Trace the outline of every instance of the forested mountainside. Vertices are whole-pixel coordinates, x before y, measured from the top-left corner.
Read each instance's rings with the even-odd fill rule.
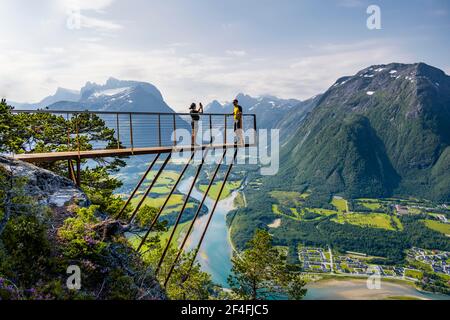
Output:
[[[289,115],[278,123],[283,137],[283,128],[289,127],[284,136],[286,141],[281,147],[279,174],[263,178],[254,173],[250,173],[248,186],[244,189],[248,207],[238,209],[229,219],[233,241],[241,249],[250,238],[256,228],[269,229],[278,244],[289,247],[294,258],[297,254],[297,245],[329,246],[340,251],[355,251],[386,258],[389,262],[401,263],[405,257],[405,250],[414,247],[445,250],[450,250],[450,241],[443,233],[426,227],[425,220],[434,218],[432,208],[439,208],[443,215],[449,217],[449,212],[443,204],[450,202],[450,77],[440,70],[422,63],[412,64],[394,64],[371,66],[352,76],[341,78],[325,93],[312,99],[310,111],[296,119]],[[409,202],[401,199],[410,199],[410,207],[421,207],[414,213],[402,216],[397,214],[395,205]],[[275,227],[271,227],[275,219],[279,219]]]
[[[286,186],[308,186],[324,192],[339,193],[351,198],[360,197],[415,196],[440,201],[450,201],[450,77],[440,70],[422,63],[409,65],[397,64],[373,66],[359,72],[354,76],[341,78],[322,96],[315,107],[281,151],[281,172],[268,181],[273,184],[282,184]]]

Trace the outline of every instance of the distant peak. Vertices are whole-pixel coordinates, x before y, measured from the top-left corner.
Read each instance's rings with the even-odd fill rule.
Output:
[[[211,101],[210,105],[221,105],[221,104],[218,100],[215,100]]]
[[[108,86],[115,86],[120,85],[124,82],[125,82],[127,81],[120,80],[116,78],[112,77],[108,78],[105,85]]]
[[[86,84],[81,90],[82,99],[86,99],[90,97],[95,93],[107,90],[114,90],[124,88],[131,89],[135,92],[138,92],[146,94],[150,94],[159,100],[163,101],[163,97],[160,91],[153,85],[147,82],[136,81],[130,80],[121,80],[113,77],[109,77],[105,84],[101,85],[94,82],[87,82]]]
[[[261,94],[260,99],[270,99],[275,100],[279,100],[281,99],[276,96],[268,94],[264,94],[266,95],[262,95]]]
[[[242,98],[240,99],[249,98],[253,98],[249,95],[247,95],[243,93],[239,93],[236,97],[236,99]]]
[[[79,91],[77,90],[70,89],[59,87],[58,87],[55,94],[70,93],[75,94],[79,94]]]

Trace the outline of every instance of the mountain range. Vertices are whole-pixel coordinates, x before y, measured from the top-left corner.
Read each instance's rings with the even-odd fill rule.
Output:
[[[283,99],[273,96],[267,95],[259,97],[254,97],[241,93],[236,96],[236,98],[243,109],[243,112],[249,114],[256,114],[258,128],[263,129],[269,129],[276,128],[279,121],[289,114],[294,113],[301,113],[305,110],[304,104],[302,101],[294,99]],[[222,104],[216,100],[205,106],[205,113],[233,113],[233,106],[232,102],[226,102]]]
[[[18,109],[41,109],[45,108],[55,110],[75,110],[137,112],[152,112],[173,113],[173,109],[165,102],[161,93],[154,85],[145,82],[121,80],[109,77],[105,84],[97,84],[89,81],[79,90],[74,90],[58,88],[55,94],[45,98],[41,101],[36,103],[22,103],[10,102],[11,105]],[[288,124],[297,125],[305,112],[312,108],[317,98],[309,100],[303,102],[295,99],[283,99],[268,95],[255,97],[241,93],[236,96],[242,106],[245,113],[257,114],[258,127],[266,129],[276,128],[279,122],[284,125]],[[205,113],[231,114],[233,110],[232,102],[221,103],[215,100],[205,106]],[[281,121],[286,118],[286,122]]]
[[[10,101],[9,103],[17,109],[27,109],[32,110],[45,108],[57,102],[62,101],[68,101],[75,102],[80,99],[80,93],[79,91],[62,88],[58,88],[54,95],[49,96],[36,103],[22,103]]]
[[[88,82],[80,91],[79,101],[59,101],[48,106],[49,109],[60,110],[80,110],[101,111],[150,112],[171,113],[175,112],[165,102],[161,93],[154,85],[144,82],[119,80],[114,78],[109,78],[105,84],[101,85],[94,83]]]
[[[438,201],[450,201],[450,77],[440,70],[423,63],[411,64],[394,64],[378,65],[363,69],[355,75],[341,78],[319,98],[313,111],[308,114],[303,122],[282,149],[280,154],[282,164],[279,175],[272,178],[272,183],[283,185],[287,188],[305,185],[323,193],[341,194],[349,198],[366,197],[411,196],[420,197]]]
[[[269,179],[269,183],[284,185],[287,189],[308,186],[324,193],[342,194],[348,197],[382,197],[396,195],[413,195],[441,201],[450,201],[450,77],[440,70],[423,63],[411,64],[392,64],[371,66],[352,76],[342,77],[324,93],[305,101],[293,99],[282,99],[272,96],[252,97],[242,93],[236,96],[245,113],[256,113],[258,128],[269,129],[280,128],[283,145],[281,151],[281,167],[278,175]],[[160,91],[152,84],[135,81],[125,81],[111,78],[103,85],[88,82],[79,92],[60,88],[54,95],[34,104],[34,108],[47,107],[51,109],[65,110],[174,112],[164,100]],[[213,101],[204,108],[206,113],[232,113],[232,104]]]
[[[78,91],[60,88],[57,91],[54,95],[48,97],[37,103],[17,103],[11,102],[11,105],[19,109],[39,109],[46,108],[54,110],[83,110],[98,111],[141,112],[150,112],[171,113],[175,112],[165,102],[161,93],[154,85],[145,82],[121,80],[110,77],[105,84],[98,84],[91,82],[87,82],[85,86]]]

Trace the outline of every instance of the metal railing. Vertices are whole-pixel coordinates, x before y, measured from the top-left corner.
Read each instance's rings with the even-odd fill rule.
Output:
[[[114,139],[118,149],[129,149],[167,147],[175,147],[190,146],[192,142],[192,118],[190,113],[167,113],[145,112],[124,112],[90,111],[42,110],[11,110],[15,114],[50,114],[65,120],[67,124],[67,144],[71,151],[81,151],[80,142],[83,136],[89,135],[88,131],[80,129],[78,120],[87,115],[96,116],[101,119],[106,127],[114,131]],[[235,137],[233,114],[215,114],[205,113],[199,115],[199,120],[195,122],[198,129],[195,143],[199,145],[220,145],[233,144]],[[256,145],[256,114],[243,114],[242,119],[242,130],[254,129],[254,133],[244,135],[246,145]],[[92,150],[115,149],[114,145],[109,147],[105,141],[91,139]],[[41,126],[45,125],[46,118],[42,116]]]

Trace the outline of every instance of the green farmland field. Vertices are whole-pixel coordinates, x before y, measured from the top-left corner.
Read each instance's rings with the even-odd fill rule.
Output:
[[[347,200],[341,198],[335,197],[334,197],[331,203],[338,211],[343,212],[348,212],[348,205]]]
[[[242,181],[227,181],[223,190],[220,200],[222,200],[226,199],[230,196],[232,192],[240,187],[242,183]],[[212,185],[208,195],[208,197],[215,200],[217,198],[223,183],[222,181],[218,181]],[[208,185],[203,185],[203,184],[199,186],[199,190],[204,193],[207,189]]]
[[[391,220],[390,216],[386,214],[376,213],[365,214],[361,213],[353,213],[347,214],[339,213],[337,217],[331,220],[341,224],[346,223],[366,227],[379,228],[389,230],[396,230],[394,226],[391,224]]]
[[[429,228],[442,233],[447,234],[445,235],[450,235],[450,224],[443,223],[433,220],[424,220],[425,225]]]

